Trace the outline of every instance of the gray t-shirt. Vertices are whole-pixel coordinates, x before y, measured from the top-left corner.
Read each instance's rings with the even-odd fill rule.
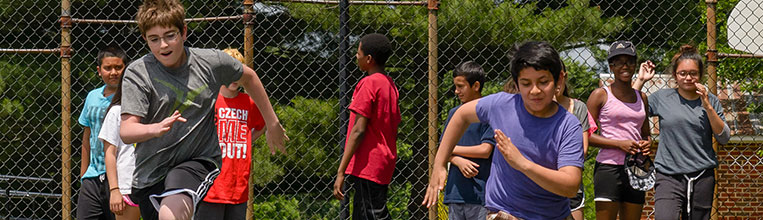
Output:
[[[156,123],[171,115],[176,110],[180,111],[182,117],[186,118],[188,122],[176,122],[170,131],[158,138],[153,138],[137,144],[135,151],[136,157],[133,187],[140,189],[151,186],[163,180],[170,169],[183,162],[191,160],[202,160],[214,163],[217,167],[221,167],[221,155],[214,119],[214,105],[221,85],[226,85],[238,80],[242,76],[243,68],[242,63],[221,51],[212,49],[186,48],[187,60],[179,68],[171,69],[164,66],[150,53],[131,63],[125,71],[122,88],[122,114],[129,114],[141,117],[144,124]]]
[[[587,107],[585,103],[577,99],[572,99],[574,104],[573,109],[574,110],[570,111],[580,122],[583,132],[587,131],[590,127],[590,125],[588,119],[588,112]]]
[[[668,174],[684,174],[716,167],[718,163],[715,152],[712,148],[712,141],[713,133],[708,116],[702,104],[701,99],[689,100],[682,97],[676,89],[662,89],[649,96],[649,110],[653,116],[658,116],[660,132],[658,149],[655,160],[656,170]],[[720,118],[724,118],[723,108],[715,95],[709,93],[709,101]]]

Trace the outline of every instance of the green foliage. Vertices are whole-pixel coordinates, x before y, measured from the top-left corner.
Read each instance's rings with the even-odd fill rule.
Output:
[[[456,42],[465,49],[479,48],[487,46],[503,48],[509,48],[518,42],[529,40],[546,40],[556,47],[561,48],[571,43],[593,42],[603,37],[611,35],[625,27],[626,22],[621,17],[602,18],[601,10],[595,7],[589,7],[589,0],[569,0],[567,5],[555,10],[538,8],[535,2],[529,3],[515,3],[518,1],[505,1],[496,5],[494,1],[474,0],[461,0],[459,1],[442,1],[439,25],[458,32],[449,33],[444,31],[440,36],[443,42]]]
[[[441,31],[440,42],[456,42],[466,49],[479,48],[489,45],[507,48],[518,42],[532,39],[549,41],[556,47],[565,46],[569,43],[594,42],[604,37],[612,35],[625,28],[627,23],[622,17],[603,18],[601,10],[596,7],[589,7],[589,0],[569,0],[567,6],[556,10],[544,9],[537,13],[538,8],[535,3],[516,3],[516,1],[504,1],[497,5],[495,1],[475,0],[446,0],[441,2],[438,13],[438,25],[453,30],[459,30],[456,35]],[[411,44],[416,41],[424,45],[427,41],[426,7],[416,7],[364,6],[351,8],[353,22],[350,23],[350,30],[389,30],[390,37],[396,39],[398,44]],[[299,19],[310,21],[310,31],[326,30],[337,31],[339,26],[338,12],[333,6],[319,5],[309,5],[294,3],[284,3],[290,15]]]
[[[266,199],[261,199],[255,200],[252,206],[253,214],[258,219],[302,219],[299,210],[299,201],[295,198],[288,198],[282,195],[277,195],[273,196],[270,196]]]
[[[0,147],[0,161],[13,161],[13,163],[0,166],[0,173],[7,175],[19,175],[23,176],[59,178],[61,173],[60,162],[60,127],[60,85],[59,74],[52,65],[56,63],[57,57],[33,57],[21,55],[7,56],[0,54]],[[32,188],[30,184],[19,187]],[[34,213],[25,213],[27,217]],[[76,124],[76,119],[71,121]]]
[[[20,117],[21,113],[24,111],[24,107],[22,106],[18,100],[13,100],[6,98],[2,98],[0,101],[2,101],[2,103],[0,103],[0,118],[11,117]]]
[[[387,206],[389,210],[392,219],[410,219],[410,214],[407,209],[407,207],[399,204],[409,204],[411,196],[412,183],[407,182],[401,185],[399,184],[390,185],[388,192],[388,197]]]
[[[260,138],[253,143],[252,150],[252,162],[255,169],[251,169],[252,175],[256,177],[251,180],[250,184],[261,187],[267,184],[272,182],[278,178],[284,175],[284,168],[279,164],[272,160],[270,155],[270,151],[267,145],[266,140],[263,134]]]
[[[255,219],[302,219],[325,220],[336,219],[340,212],[340,202],[329,195],[322,193],[305,193],[293,195],[273,195],[255,198],[252,206]],[[387,206],[392,219],[410,219],[411,216],[406,207],[398,204],[408,204],[410,200],[412,186],[411,182],[402,184],[389,184]],[[349,205],[350,213],[352,213],[353,205],[353,190],[347,195],[350,199]]]
[[[568,75],[567,84],[568,95],[573,98],[586,102],[590,94],[594,89],[598,87],[599,79],[596,73],[592,68],[582,64],[574,61],[570,59],[564,59],[564,60]]]
[[[423,141],[426,141],[426,125],[422,121],[426,116],[421,114],[421,110],[426,108],[427,102],[425,98],[427,94],[426,85],[420,83],[419,79],[406,77],[406,78],[395,76],[404,76],[413,74],[410,70],[402,71],[396,72],[389,72],[390,76],[394,78],[399,91],[399,105],[401,113],[401,121],[398,127],[397,146],[398,159],[397,164],[403,164],[409,161],[413,158],[413,148]]]
[[[350,30],[359,31],[368,28],[372,30],[378,30],[383,29],[390,30],[392,37],[405,36],[417,36],[410,41],[417,41],[426,42],[427,37],[426,32],[426,20],[427,12],[425,7],[394,7],[379,5],[370,5],[361,7],[351,7],[351,17],[353,22],[350,23]],[[316,4],[312,5],[296,3],[286,3],[282,4],[288,9],[290,16],[301,20],[308,21],[308,31],[323,31],[338,32],[339,28],[339,11],[336,6]],[[362,34],[359,32],[352,34]]]
[[[749,103],[747,107],[746,108],[747,111],[751,113],[759,113],[763,112],[763,104],[759,103]]]
[[[287,130],[287,134],[290,138],[287,149],[288,153],[286,157],[285,167],[289,167],[290,172],[303,172],[308,176],[314,175],[322,177],[330,177],[336,174],[337,160],[341,157],[340,152],[339,133],[338,112],[336,99],[323,100],[313,99],[309,99],[302,97],[297,97],[291,100],[291,105],[285,106],[277,106],[276,112],[285,129]]]
[[[584,186],[585,200],[584,215],[584,219],[596,219],[594,196],[593,172],[596,161],[596,157],[600,148],[589,146],[588,153],[585,158],[582,182]]]

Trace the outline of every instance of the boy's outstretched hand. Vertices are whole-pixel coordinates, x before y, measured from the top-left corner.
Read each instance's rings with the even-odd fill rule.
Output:
[[[282,153],[286,154],[285,146],[285,142],[290,140],[288,136],[286,135],[285,130],[280,123],[275,123],[268,126],[266,130],[266,140],[269,147],[272,155],[275,155],[276,149]]]
[[[188,120],[184,118],[180,114],[178,110],[174,111],[172,115],[164,119],[160,122],[155,124],[154,137],[160,137],[167,133],[172,127],[175,122],[185,122]]]
[[[447,174],[444,167],[435,166],[430,178],[428,186],[426,190],[424,199],[422,205],[428,208],[437,203],[439,196],[439,191],[443,190]]]
[[[512,167],[520,171],[524,170],[523,167],[526,163],[528,161],[511,141],[511,139],[506,136],[500,129],[494,129],[495,136],[494,137],[496,141],[497,145],[496,145],[498,149],[504,158],[509,164]]]

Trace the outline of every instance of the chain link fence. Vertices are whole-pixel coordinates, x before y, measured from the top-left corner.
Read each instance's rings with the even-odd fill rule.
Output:
[[[388,205],[393,219],[447,218],[447,208],[441,205],[431,213],[420,205],[428,179],[430,135],[437,141],[440,132],[429,133],[430,98],[437,98],[436,119],[440,131],[448,110],[460,104],[453,94],[452,71],[462,61],[473,60],[482,65],[489,76],[482,95],[498,92],[509,77],[507,52],[514,44],[529,40],[547,40],[560,51],[569,71],[570,96],[585,101],[592,90],[612,81],[605,59],[610,42],[621,39],[633,41],[639,52],[639,62],[651,60],[657,64],[658,75],[642,89],[647,94],[675,86],[673,77],[666,71],[671,57],[683,43],[695,44],[708,55],[708,84],[717,81],[717,92],[733,135],[730,144],[718,147],[717,187],[715,217],[763,218],[761,182],[763,143],[762,105],[763,57],[752,54],[762,41],[755,41],[763,22],[757,0],[722,1],[708,5],[703,1],[613,1],[591,0],[519,1],[444,0],[437,4],[425,1],[350,1],[291,0],[287,1],[184,1],[188,20],[188,46],[223,49],[229,46],[248,53],[252,66],[262,79],[289,136],[288,155],[270,156],[262,138],[253,149],[252,212],[256,219],[334,219],[347,214],[350,208],[330,195],[347,130],[347,107],[354,86],[364,75],[356,67],[354,56],[359,38],[364,34],[378,32],[389,36],[395,49],[386,69],[400,90],[401,121],[398,137],[398,160],[388,196]],[[149,52],[133,20],[140,1],[14,1],[0,1],[0,85],[0,219],[70,219],[75,217],[83,127],[76,123],[87,93],[103,84],[96,72],[96,55],[99,48],[113,43],[122,47],[133,60]],[[587,155],[583,181],[586,187],[585,219],[595,219],[592,173],[597,150],[593,147]],[[653,218],[653,194],[649,193],[642,218]],[[62,11],[71,18],[71,28],[60,26]],[[436,42],[436,63],[430,62],[430,42]],[[71,52],[61,42],[61,36],[70,34]],[[708,29],[708,16],[715,17],[717,28]],[[435,70],[439,84],[428,77],[429,70]],[[737,42],[748,38],[752,41],[740,49]],[[657,139],[659,131],[653,118],[653,138]],[[253,38],[252,45],[245,45],[245,32]],[[427,92],[431,83],[436,86],[436,96]],[[71,112],[67,115],[66,102],[70,99]],[[61,127],[68,119],[72,125]]]

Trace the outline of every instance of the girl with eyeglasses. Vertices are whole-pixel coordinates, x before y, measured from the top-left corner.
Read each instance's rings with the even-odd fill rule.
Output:
[[[712,138],[715,137],[719,144],[726,144],[730,138],[730,129],[723,119],[723,108],[715,95],[709,93],[707,88],[699,83],[704,73],[704,65],[702,61],[702,57],[695,48],[689,45],[683,45],[677,54],[673,56],[669,69],[676,81],[677,88],[662,89],[649,96],[649,109],[652,115],[658,116],[660,129],[658,149],[656,154],[655,163],[657,173],[655,187],[655,219],[709,219],[713,197],[713,189],[715,184],[714,169],[718,164],[716,153],[712,147]]]

